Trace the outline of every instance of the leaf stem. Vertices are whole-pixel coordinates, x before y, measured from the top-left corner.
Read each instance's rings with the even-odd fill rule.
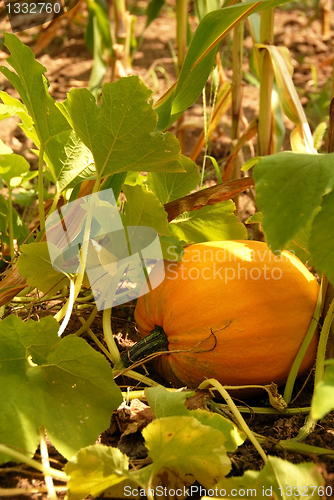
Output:
[[[112,363],[113,361],[112,357],[110,353],[100,341],[97,337],[93,332],[90,327],[86,325],[86,324],[82,318],[79,318],[80,322],[85,326],[85,329],[97,345],[105,355]]]
[[[40,440],[40,447],[41,459],[42,463],[46,470],[50,470],[50,466],[49,459],[47,445],[45,437],[45,429],[44,425],[39,428]],[[52,476],[47,473],[44,473],[44,478],[50,500],[57,500],[57,495],[55,491]]]
[[[103,310],[103,330],[105,339],[114,365],[116,365],[121,362],[120,354],[115,342],[111,326],[111,314],[112,308],[108,308]]]
[[[232,399],[226,390],[217,380],[213,379],[208,379],[203,382],[199,385],[199,389],[203,389],[209,385],[212,385],[222,396],[225,400],[228,405],[230,410],[236,419],[239,424],[241,428],[246,434],[262,458],[265,464],[267,461],[267,457],[263,449],[243,418]]]
[[[80,250],[80,256],[82,271],[76,275],[75,282],[71,280],[71,287],[73,285],[73,291],[71,288],[70,298],[60,311],[54,316],[59,322],[66,314],[66,318],[68,316],[67,323],[72,312],[73,306],[81,290],[82,285],[84,277],[86,263],[91,229],[92,219],[92,198],[90,198],[90,202],[88,207],[82,246]],[[66,322],[64,329],[67,325]],[[95,189],[96,182],[94,187]]]
[[[98,310],[96,306],[95,306],[87,320],[85,321],[80,317],[79,319],[83,326],[73,334],[80,336],[86,331],[88,331],[89,328],[93,322],[98,312]]]
[[[334,460],[334,451],[330,449],[309,445],[302,443],[297,443],[292,440],[282,440],[273,446],[273,450],[280,451],[283,449],[287,451],[308,455],[323,455],[332,460]],[[257,439],[261,443],[268,442],[268,438],[254,433]]]
[[[247,407],[237,406],[237,408],[240,413],[261,414],[273,414],[288,415],[309,414],[311,407],[295,408],[287,408],[283,411],[274,408],[264,407]],[[220,403],[214,403],[217,407],[223,410],[228,409],[228,405],[218,404]]]
[[[8,184],[8,206],[9,226],[9,237],[11,256],[11,260],[14,260],[15,256],[14,243],[14,238],[13,221],[13,217],[12,196],[12,192],[10,182]]]
[[[323,380],[324,374],[324,370],[326,349],[328,338],[330,332],[330,328],[334,318],[334,299],[329,308],[322,328],[318,345],[318,349],[316,361],[315,377],[315,381],[314,383],[315,387]],[[312,417],[310,412],[307,418],[304,426],[300,430],[297,436],[290,441],[303,441],[311,433],[315,426],[317,420]]]
[[[67,326],[72,312],[75,299],[75,287],[74,280],[70,278],[70,293],[69,298],[64,307],[55,315],[55,319],[59,321],[58,317],[61,317],[62,314],[65,313],[65,317],[59,329],[58,334],[60,336],[62,335],[65,330]]]
[[[26,455],[3,444],[0,444],[0,452],[10,456],[20,463],[25,463],[30,466],[38,470],[44,474],[49,475],[56,479],[67,482],[69,479],[65,472],[55,469],[51,468],[51,467],[47,469],[44,465],[31,458],[27,457]]]
[[[287,404],[290,403],[294,386],[301,364],[312,339],[315,333],[318,324],[321,311],[323,290],[323,283],[321,283],[316,306],[310,325],[295,359],[291,368],[286,384],[283,396]]]
[[[61,192],[57,191],[59,192],[56,192],[54,197],[53,202],[49,211],[48,214],[49,215],[54,212],[56,208],[61,195]]]
[[[39,212],[40,226],[40,230],[44,232],[45,228],[45,224],[44,203],[44,184],[43,186],[44,177],[43,173],[44,157],[45,146],[41,141],[39,153],[38,172],[38,192]]]
[[[129,370],[125,369],[127,370],[123,370],[119,373],[114,371],[114,378],[118,377],[120,375],[126,374],[126,376],[143,383],[150,387],[153,387],[161,385],[158,382],[154,381],[146,376],[136,372],[133,370]]]
[[[318,347],[316,362],[315,381],[315,386],[323,379],[324,375],[325,356],[329,333],[330,333],[330,328],[334,318],[334,300],[333,300],[327,312],[321,332]]]

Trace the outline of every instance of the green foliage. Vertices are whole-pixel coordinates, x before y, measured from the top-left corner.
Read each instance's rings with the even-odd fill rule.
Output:
[[[158,233],[169,235],[170,233],[167,221],[167,215],[159,201],[155,195],[144,187],[139,185],[133,186],[123,185],[123,191],[126,197],[130,202],[125,204],[123,222],[127,226],[147,226],[156,229]]]
[[[232,490],[243,491],[248,490],[248,496],[259,499],[276,498],[287,500],[299,500],[301,497],[310,500],[320,500],[324,491],[324,481],[315,464],[294,464],[276,457],[270,456],[267,462],[261,471],[248,471],[242,476],[225,479],[218,483],[217,488],[225,490],[225,496],[232,496]]]
[[[176,85],[172,86],[166,94],[158,101],[154,107],[159,116],[158,129],[163,130],[167,128],[181,116],[185,110],[189,107],[196,101],[205,85],[215,62],[216,53],[218,49],[218,45],[234,24],[255,12],[288,2],[290,0],[265,0],[261,2],[248,0],[244,3],[235,5],[222,9],[209,12],[201,21],[193,37],[187,53]]]
[[[37,243],[35,242],[28,245],[21,245],[21,254],[18,260],[18,268],[21,275],[25,277],[29,285],[45,293],[49,292],[51,289],[55,293],[65,285],[69,284],[68,278],[61,273],[56,271],[52,266],[48,249],[46,242]]]
[[[6,60],[14,69],[16,73],[5,67],[0,68],[2,72],[14,86],[18,92],[33,122],[33,126],[27,126],[27,119],[26,117],[25,129],[26,133],[35,143],[37,147],[44,146],[47,156],[52,167],[54,177],[57,178],[62,168],[62,157],[64,153],[64,148],[71,133],[71,129],[66,120],[57,108],[55,102],[49,94],[48,91],[47,81],[44,75],[46,69],[40,63],[36,61],[34,55],[31,50],[22,43],[15,35],[7,33],[5,36],[5,43],[12,55]]]
[[[18,187],[23,181],[23,175],[29,171],[29,165],[27,161],[21,156],[13,153],[11,154],[0,154],[0,176],[6,183],[11,188]]]
[[[179,172],[184,170],[179,161],[180,153],[180,147],[177,140],[173,134],[154,132],[156,125],[157,117],[149,100],[152,93],[136,76],[121,79],[116,82],[104,85],[101,106],[97,106],[95,99],[87,89],[72,89],[65,102],[56,104],[82,141],[92,151],[99,179],[115,173],[126,171],[160,171]]]
[[[185,405],[186,399],[194,395],[194,392],[187,392],[175,393],[170,392],[161,386],[151,388],[145,388],[145,394],[150,406],[157,419],[174,416],[185,416],[197,418],[202,424],[213,428],[220,431],[224,436],[225,440],[224,445],[227,451],[233,452],[244,442],[246,437],[244,433],[237,428],[231,421],[220,415],[211,413],[202,409],[188,410]]]
[[[9,218],[8,201],[0,194],[0,230],[2,243],[9,245],[9,240],[8,236],[7,229],[9,225]],[[23,243],[29,235],[29,230],[22,220],[20,216],[14,208],[12,211],[13,229],[13,236],[17,239],[19,246]]]
[[[312,401],[311,412],[311,417],[315,420],[321,419],[331,411],[334,409],[334,360],[332,359],[326,361],[328,366],[325,369],[324,378],[316,385]]]
[[[217,481],[229,472],[231,465],[224,446],[225,438],[221,432],[209,426],[201,424],[195,417],[180,416],[178,417],[166,417],[153,421],[143,430],[143,434],[148,453],[153,462],[153,474],[162,474],[165,467],[176,469],[181,479],[190,474],[206,488],[210,488],[215,485]]]
[[[69,461],[65,467],[65,472],[70,476],[68,500],[81,500],[85,498],[89,495],[97,496],[103,493],[107,489],[112,487],[112,493],[114,498],[117,490],[121,492],[127,484],[136,487],[136,481],[127,481],[127,476],[129,473],[129,458],[118,449],[100,445],[93,445],[79,451],[79,453]]]
[[[308,248],[303,250],[309,251],[313,262],[319,271],[326,272],[330,280],[334,283],[334,272],[332,264],[334,256],[334,242],[331,229],[333,221],[333,202],[334,172],[332,166],[334,154],[323,155],[303,154],[288,152],[284,152],[262,158],[254,168],[254,176],[257,195],[257,205],[263,213],[263,226],[267,241],[273,250],[280,250],[288,247],[289,242],[302,236],[300,232],[304,230],[307,234],[306,241],[310,233]],[[310,220],[312,225],[310,229]]]
[[[128,227],[149,226],[159,233],[164,256],[179,258],[186,243],[228,239],[247,239],[246,229],[234,215],[235,205],[229,201],[186,213],[169,224],[163,205],[186,195],[199,184],[198,166],[180,153],[179,141],[169,132],[163,133],[199,96],[214,65],[219,43],[235,24],[249,15],[289,1],[282,0],[247,1],[214,11],[219,1],[196,2],[201,21],[190,46],[177,83],[152,107],[152,92],[135,76],[104,85],[100,105],[95,98],[106,68],[106,56],[112,55],[109,21],[102,2],[89,2],[90,14],[87,41],[94,54],[96,65],[90,82],[94,95],[86,89],[72,90],[64,103],[56,103],[49,93],[44,67],[36,61],[31,50],[12,34],[5,35],[6,46],[11,52],[8,62],[13,71],[7,67],[0,68],[20,95],[22,102],[1,91],[0,120],[16,115],[21,119],[21,128],[36,146],[41,168],[45,162],[56,188],[56,196],[66,191],[66,199],[75,200],[84,179],[96,179],[94,190],[112,188],[117,201],[122,190],[126,200],[119,200],[123,223]],[[72,334],[60,340],[58,322],[50,317],[23,322],[14,315],[0,322],[0,378],[2,401],[0,420],[0,441],[33,454],[37,448],[40,428],[44,425],[53,444],[69,461],[64,470],[70,477],[68,499],[79,500],[104,493],[116,499],[124,495],[124,488],[155,488],[160,485],[175,488],[199,482],[205,488],[220,487],[231,495],[232,488],[255,488],[257,498],[268,498],[269,494],[278,498],[298,498],[304,492],[303,498],[321,499],[323,480],[314,464],[295,465],[270,456],[261,472],[248,471],[242,477],[224,478],[232,467],[227,452],[233,453],[245,440],[245,436],[232,421],[220,415],[201,410],[187,410],[185,403],[190,393],[171,393],[161,386],[147,389],[146,396],[156,419],[141,432],[152,463],[140,469],[129,469],[129,458],[117,449],[93,444],[100,433],[108,427],[111,413],[122,401],[121,393],[115,384],[109,363],[83,340]],[[293,153],[280,153],[264,158],[256,158],[247,163],[248,168],[253,166],[258,206],[264,216],[257,214],[248,222],[262,222],[268,242],[274,250],[286,248],[294,251],[305,261],[312,262],[334,282],[333,266],[334,244],[331,228],[334,223],[334,207],[332,155],[305,155]],[[17,269],[30,285],[45,293],[69,284],[68,278],[52,268],[46,243],[34,243],[21,246]],[[0,141],[0,175],[10,189],[33,177],[26,161]],[[334,408],[333,396],[334,372],[331,363],[315,390],[310,417],[316,420]],[[0,226],[4,242],[8,241],[8,220],[13,221],[12,235],[22,243],[28,231],[15,211],[10,217],[11,202],[0,196]],[[164,1],[151,0],[148,10],[148,23],[156,16]],[[99,224],[112,230],[109,207],[105,205]],[[111,252],[101,249],[98,264],[110,262]],[[75,275],[75,294],[80,292],[82,279]],[[43,168],[39,169],[39,189],[43,192]],[[104,328],[112,339],[110,323]],[[12,458],[2,455],[3,462]]]
[[[172,234],[180,239],[191,241],[195,243],[199,243],[205,241],[234,240],[243,239],[247,239],[247,232],[244,225],[239,222],[234,214],[235,206],[231,200],[211,206],[207,206],[200,209],[182,215],[176,220],[171,222],[169,226]]]
[[[156,172],[148,173],[147,180],[148,187],[156,194],[162,204],[164,204],[186,195],[191,191],[196,188],[200,181],[200,177],[197,165],[188,158],[184,156],[181,159],[181,164],[186,173],[154,173]]]
[[[86,44],[92,54],[94,59],[94,63],[89,82],[89,90],[97,97],[103,78],[105,75],[108,68],[108,58],[112,58],[113,48],[107,2],[103,0],[91,0],[87,2],[88,6],[88,22],[85,37]]]
[[[71,477],[69,485],[69,500],[80,500],[89,494],[96,495],[106,491],[107,496],[115,497],[124,495],[125,487],[129,487],[129,491],[139,487],[144,488],[155,488],[162,485],[170,489],[191,485],[197,480],[206,488],[212,487],[227,474],[231,466],[226,451],[233,451],[244,442],[245,437],[230,421],[219,415],[200,410],[189,411],[185,406],[185,400],[193,393],[169,393],[164,387],[146,388],[146,396],[157,419],[148,425],[142,432],[149,455],[153,463],[138,470],[128,470],[128,458],[115,448],[108,448],[100,445],[92,446],[80,451],[66,466],[65,470]]]
[[[334,284],[334,271],[333,267],[334,247],[334,238],[333,231],[331,231],[334,221],[334,192],[333,190],[323,197],[321,205],[321,210],[318,212],[313,221],[310,237],[309,249],[315,265],[317,269],[325,273],[330,281]]]
[[[43,318],[38,322],[31,320],[24,322],[13,315],[0,322],[0,379],[2,403],[0,418],[0,442],[18,447],[33,455],[39,442],[39,428],[44,425],[52,442],[62,455],[69,459],[81,448],[95,442],[100,433],[108,427],[112,411],[120,404],[122,399],[120,391],[114,383],[110,366],[106,359],[87,344],[84,340],[72,335],[60,340],[57,334],[58,322],[52,317]],[[1,456],[1,462],[8,461],[9,457]]]

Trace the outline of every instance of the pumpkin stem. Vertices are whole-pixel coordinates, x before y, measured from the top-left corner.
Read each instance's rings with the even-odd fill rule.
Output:
[[[121,360],[124,367],[128,367],[139,361],[143,360],[147,357],[158,352],[164,351],[168,351],[168,340],[167,336],[162,327],[156,325],[154,330],[152,330],[150,334],[136,343],[131,348],[127,353]]]

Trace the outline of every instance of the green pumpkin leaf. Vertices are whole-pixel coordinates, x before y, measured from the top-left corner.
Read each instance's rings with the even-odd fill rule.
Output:
[[[29,285],[36,288],[46,294],[49,290],[53,289],[55,293],[65,285],[69,285],[69,279],[63,274],[55,270],[52,266],[48,249],[47,243],[43,242],[37,243],[35,242],[28,245],[21,245],[21,254],[18,260],[18,267],[20,274],[26,278]]]
[[[184,246],[188,242],[180,240],[171,236],[160,236],[160,243],[162,251],[163,258],[167,260],[177,262],[181,262],[184,251]]]
[[[46,68],[37,61],[31,49],[22,43],[15,35],[6,33],[5,38],[5,44],[12,54],[6,61],[15,69],[16,73],[3,65],[0,69],[17,90],[24,104],[2,92],[0,96],[6,106],[3,110],[8,115],[18,114],[22,121],[21,127],[26,134],[39,148],[42,143],[45,147],[45,159],[56,183],[58,192],[64,190],[74,178],[92,162],[91,155],[72,130],[66,119],[56,106],[56,103],[49,93],[45,76]]]
[[[8,155],[13,153],[13,150],[9,147],[0,139],[0,155]]]
[[[46,154],[46,162],[55,179],[57,191],[60,192],[74,184],[88,178],[92,178],[96,176],[93,158],[91,153],[89,150],[72,130],[67,130],[60,134],[59,134],[57,143],[53,144],[53,154],[57,154],[58,158],[56,168],[55,167],[53,157],[49,158]],[[90,175],[84,175],[83,173],[88,170]],[[82,180],[81,176],[85,177]]]
[[[16,115],[21,119],[21,123],[19,125],[24,132],[35,144],[39,143],[38,137],[35,129],[33,121],[31,117],[28,113],[26,108],[22,102],[3,91],[0,91],[0,97],[4,104],[1,106],[5,106],[0,109],[0,119]],[[2,108],[3,114],[1,116],[1,110]]]
[[[313,222],[316,215],[319,212],[320,206],[313,214],[307,223],[305,227],[300,230],[293,239],[285,245],[285,249],[295,254],[303,263],[307,263],[309,267],[314,265],[313,257],[310,253],[309,247]]]
[[[316,385],[311,405],[311,417],[316,420],[322,419],[327,414],[334,409],[334,361],[333,359],[326,361],[332,363],[325,368],[324,378]]]
[[[180,161],[186,172],[178,173],[148,173],[147,179],[147,183],[149,187],[158,198],[162,204],[164,204],[186,195],[197,186],[200,180],[200,176],[198,166],[191,160],[185,156],[181,156]]]
[[[315,211],[321,203],[322,198],[334,185],[334,175],[333,164],[334,154],[320,155],[294,153],[289,152],[283,152],[261,158],[254,169],[254,175],[257,198],[257,206],[263,213],[263,227],[268,245],[274,250],[282,250],[289,241],[293,240],[299,231],[305,227]]]
[[[8,105],[1,103],[0,104],[0,121],[5,120],[3,119],[9,118],[15,115],[22,110],[21,109],[21,108],[14,105]],[[2,95],[1,94],[4,94],[3,90],[1,93],[0,96],[2,97]],[[10,152],[13,152],[11,149]]]
[[[16,73],[3,66],[0,68],[2,72],[15,87],[34,122],[39,139],[43,144],[47,144],[50,140],[65,130],[70,128],[66,120],[56,107],[55,102],[49,94],[47,88],[47,83],[44,75],[46,68],[36,61],[33,53],[30,48],[23,44],[15,34],[5,33],[5,45],[10,51],[11,55],[7,58],[7,62],[15,69]]]
[[[159,132],[155,132],[157,117],[149,100],[152,92],[135,76],[131,76],[112,83],[103,84],[101,108],[97,106],[94,96],[86,89],[72,89],[63,103],[57,103],[58,107],[82,141],[92,152],[99,176],[104,177],[118,172],[129,171],[164,171],[175,172],[184,171],[180,161],[180,147],[178,141],[172,133],[163,134]]]
[[[29,171],[30,166],[26,159],[22,156],[13,153],[11,154],[0,154],[0,176],[6,183],[6,184],[12,188],[18,186],[23,180],[23,175]]]
[[[103,183],[100,189],[100,191],[111,188],[112,189],[114,194],[115,200],[117,200],[121,192],[123,183],[125,182],[127,177],[127,173],[126,172],[122,172],[120,173],[114,174],[108,177]]]
[[[36,61],[33,53],[30,48],[25,45],[13,34],[5,33],[5,44],[12,54],[6,61],[15,69],[16,73],[3,66],[1,67],[1,71],[13,85],[20,95],[29,113],[33,120],[40,141],[45,144],[52,138],[70,127],[68,123],[56,107],[55,102],[48,93],[46,82],[44,75],[46,68]]]
[[[169,224],[170,229],[174,237],[195,243],[207,241],[237,240],[247,238],[247,232],[245,226],[239,222],[237,218],[234,214],[235,204],[230,200],[225,202],[219,203],[213,206],[207,206],[200,209],[184,214],[177,219]]]
[[[326,274],[330,282],[334,285],[334,269],[333,265],[334,257],[334,235],[332,230],[334,222],[334,189],[322,199],[321,209],[314,218],[311,231],[309,243],[309,247],[312,257],[312,261],[318,270],[320,270]]]
[[[246,224],[261,223],[262,223],[263,218],[263,214],[260,212],[256,212],[248,218],[245,222]]]
[[[254,498],[264,500],[270,498],[286,500],[300,500],[300,498],[304,498],[308,500],[320,500],[319,487],[324,485],[324,481],[315,463],[309,463],[295,464],[274,456],[269,456],[267,462],[261,471],[247,471],[243,476],[224,479],[217,484],[218,493],[224,490],[224,497],[234,497],[236,492],[245,492],[248,498]],[[244,493],[240,496],[244,497]]]
[[[225,440],[224,445],[227,451],[234,452],[238,447],[242,445],[246,438],[245,433],[239,430],[231,421],[224,417],[218,414],[214,413],[201,409],[197,409],[189,412],[189,416],[193,416],[199,420],[202,424],[208,426],[221,432],[224,436]]]
[[[131,186],[124,184],[123,187],[123,191],[129,203],[125,203],[123,222],[125,226],[146,226],[155,229],[158,233],[166,235],[170,234],[167,218],[167,214],[156,196],[144,186],[139,185]]]
[[[98,437],[109,425],[111,413],[122,401],[121,393],[114,382],[111,368],[104,356],[97,352],[82,339],[72,334],[61,340],[57,334],[59,326],[53,317],[42,318],[39,322],[31,320],[24,322],[16,316],[9,316],[0,322],[0,383],[1,389],[0,442],[25,450],[29,455],[35,453],[39,439],[39,429],[43,424],[53,444],[64,457],[70,459],[80,448],[94,443]],[[1,462],[13,459],[2,455]]]
[[[169,392],[164,386],[156,386],[158,387],[145,388],[145,395],[148,401],[150,407],[156,418],[161,418],[173,416],[189,416],[189,411],[185,405],[186,398],[193,396],[195,392]]]

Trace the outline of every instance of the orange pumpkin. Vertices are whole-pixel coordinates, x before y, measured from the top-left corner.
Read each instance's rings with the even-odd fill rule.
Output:
[[[186,248],[181,263],[165,261],[165,278],[159,286],[137,300],[135,318],[141,337],[147,337],[158,325],[165,332],[168,341],[162,349],[172,351],[155,358],[155,368],[166,380],[174,385],[195,388],[206,378],[215,378],[224,385],[267,384],[273,381],[279,385],[285,383],[291,366],[310,324],[317,300],[319,289],[316,279],[294,255],[286,251],[279,256],[275,255],[265,243],[253,241],[224,241],[195,244]],[[318,338],[315,333],[301,366],[300,374],[312,366],[315,358]],[[150,279],[160,271],[153,269]]]

